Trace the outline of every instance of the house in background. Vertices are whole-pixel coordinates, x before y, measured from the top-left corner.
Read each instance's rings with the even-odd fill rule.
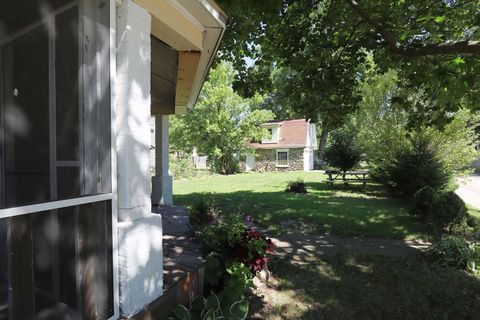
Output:
[[[267,130],[269,134],[267,138],[258,143],[251,143],[254,153],[247,154],[245,164],[245,171],[287,171],[300,170],[309,171],[314,169],[314,152],[317,148],[316,129],[315,124],[309,122],[305,119],[296,119],[294,120],[276,121],[268,122],[262,125]]]
[[[194,105],[225,29],[226,16],[212,0],[14,0],[0,3],[0,319],[109,319],[130,318],[157,301],[163,294],[163,275],[162,216],[152,212],[152,204],[170,205],[172,201],[172,183],[168,171],[168,119]],[[152,179],[150,171],[151,116],[155,116],[155,150],[156,176]]]

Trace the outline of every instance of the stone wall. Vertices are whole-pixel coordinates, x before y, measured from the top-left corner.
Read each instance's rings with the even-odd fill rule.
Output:
[[[259,149],[255,150],[255,171],[259,172],[272,171],[291,171],[302,170],[304,169],[303,148],[298,148],[294,149],[289,149],[289,156],[288,167],[276,167],[276,149]]]

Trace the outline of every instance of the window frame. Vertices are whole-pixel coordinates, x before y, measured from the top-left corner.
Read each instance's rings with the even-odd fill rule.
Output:
[[[279,126],[277,125],[269,125],[263,127],[268,131],[270,136],[267,138],[266,139],[262,139],[261,142],[263,144],[273,144],[278,143],[279,138],[279,134],[278,129],[279,131]],[[271,131],[271,135],[270,135],[270,131]]]
[[[289,167],[289,149],[277,149],[275,150],[276,156],[276,167]],[[279,159],[278,154],[281,152],[285,152],[287,156],[286,163],[288,164],[279,164]]]
[[[84,156],[82,147],[87,138],[84,134],[85,128],[85,112],[93,111],[88,116],[96,120],[101,117],[101,121],[90,121],[91,128],[95,127],[98,140],[104,139],[108,144],[98,141],[100,151],[109,155],[109,159],[98,164],[97,171],[101,175],[100,179],[93,179],[94,174],[90,174],[90,181],[82,167],[80,174],[81,180],[86,179],[82,185],[87,195],[26,205],[15,206],[6,208],[0,208],[0,219],[32,214],[39,214],[53,210],[106,201],[111,201],[112,268],[113,286],[112,290],[113,298],[113,315],[106,320],[119,319],[119,307],[118,250],[118,231],[117,180],[116,139],[117,135],[115,126],[116,118],[113,102],[115,98],[116,66],[116,0],[105,0],[104,6],[99,6],[96,1],[86,0],[74,0],[60,8],[52,11],[53,16],[66,11],[78,5],[79,11],[79,62],[81,69],[79,76],[79,109],[81,121],[80,126],[80,163]],[[0,181],[5,181],[5,161],[4,157],[5,125],[4,108],[0,108]],[[33,22],[32,24],[19,30],[19,34],[7,35],[0,42],[0,61],[3,61],[3,44],[12,37],[17,37],[45,23]],[[51,163],[69,167],[76,164],[71,161],[60,161],[54,158]],[[0,186],[0,204],[5,202],[5,187],[2,182]],[[4,87],[2,79],[0,86],[0,102],[4,102]],[[0,63],[0,77],[4,77],[4,66]],[[86,81],[87,76],[93,74],[96,81]],[[97,193],[89,194],[88,189],[95,189]],[[104,23],[103,29],[98,26],[108,19],[108,23]],[[54,137],[56,137],[56,128],[53,122]],[[108,50],[104,50],[105,42],[108,46]],[[110,63],[103,63],[107,57]],[[90,46],[84,46],[88,40]],[[94,49],[84,51],[86,47]],[[93,61],[86,65],[85,61]],[[56,143],[50,148],[56,148]],[[91,156],[91,161],[97,161]],[[52,79],[48,79],[51,86]],[[50,119],[56,115],[51,114]],[[95,83],[93,88],[90,83]],[[107,118],[109,123],[104,123]]]

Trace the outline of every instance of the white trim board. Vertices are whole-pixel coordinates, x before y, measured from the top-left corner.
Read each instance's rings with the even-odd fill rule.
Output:
[[[104,194],[74,198],[65,200],[61,200],[29,205],[3,209],[0,209],[0,219],[41,212],[70,207],[86,204],[104,201],[113,199],[113,193],[107,193],[109,194]]]
[[[118,0],[109,0],[110,8],[110,72],[110,100],[111,122],[111,176],[111,192],[112,242],[112,265],[113,287],[113,301],[114,315],[107,320],[119,319],[120,315],[119,298],[118,246],[118,200],[117,177],[118,173],[117,164],[117,156],[116,141],[117,137],[116,112],[116,76],[117,72],[116,57],[117,52],[116,43],[116,38],[117,20],[116,22]]]

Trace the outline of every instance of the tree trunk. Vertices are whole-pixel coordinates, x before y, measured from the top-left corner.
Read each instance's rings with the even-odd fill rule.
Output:
[[[322,126],[322,130],[319,145],[318,155],[321,165],[325,164],[324,163],[323,156],[324,158],[324,152],[328,136],[329,131],[327,128],[323,127]]]

